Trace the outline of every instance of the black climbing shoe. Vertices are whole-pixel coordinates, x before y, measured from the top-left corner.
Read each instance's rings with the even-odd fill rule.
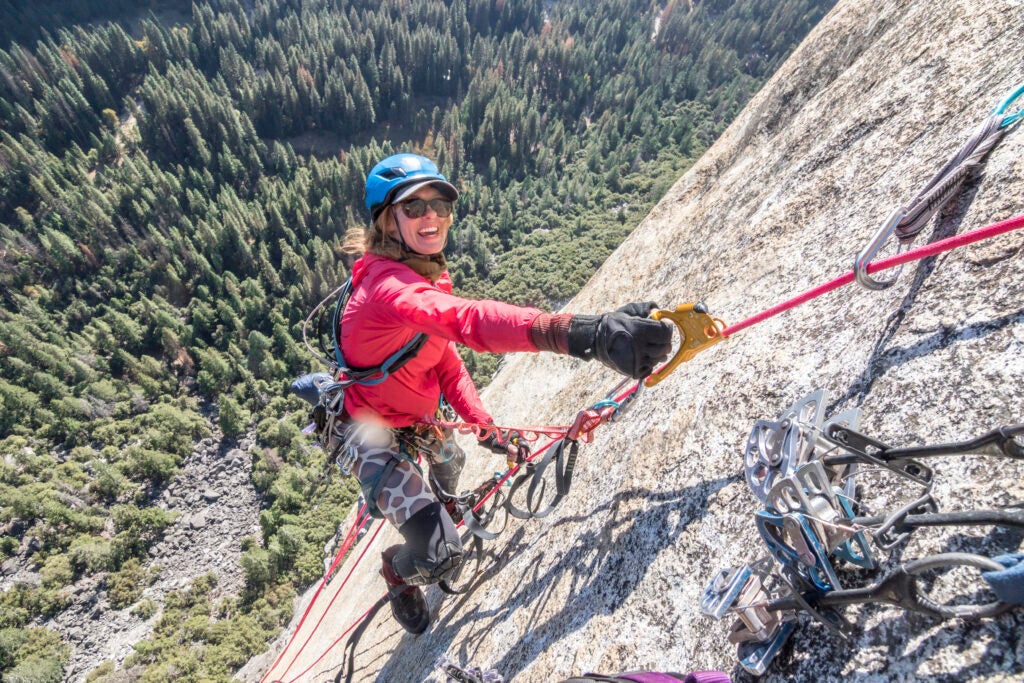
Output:
[[[382,553],[382,568],[380,572],[388,586],[389,602],[395,620],[407,631],[414,634],[423,633],[429,625],[430,621],[429,609],[422,591],[419,587],[406,584],[393,567],[392,560],[400,546],[393,546]]]

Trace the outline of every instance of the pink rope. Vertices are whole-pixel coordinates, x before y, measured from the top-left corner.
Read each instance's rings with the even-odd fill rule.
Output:
[[[362,513],[365,509],[365,505],[346,538],[349,542],[348,536],[352,536],[353,541],[343,545],[331,568],[325,575],[320,585],[311,600],[299,622],[292,637],[261,681],[265,681],[270,672],[276,668],[292,645],[295,643],[305,621],[327,584],[327,580],[343,553],[347,551],[353,543],[356,536],[360,519],[364,519]],[[288,663],[283,674],[278,679],[282,679],[308,644],[316,632],[334,603],[378,534],[382,530],[384,525],[378,525],[368,540],[359,556],[342,582],[337,586],[331,599],[324,611],[299,649]]]
[[[865,267],[868,273],[873,273],[899,266],[909,262],[922,259],[1024,227],[1024,215],[931,243],[869,264]],[[855,281],[855,272],[851,270],[843,275],[763,311],[740,322],[722,329],[721,336],[725,338],[776,315]]]
[[[868,264],[866,268],[868,273],[878,272],[932,256],[1024,227],[1023,215],[932,243]],[[855,281],[855,272],[851,270],[845,274],[723,329],[720,334],[725,338],[772,317]],[[350,578],[383,525],[380,525],[342,582],[337,588],[330,602],[297,653],[293,656],[286,669],[290,669],[319,627],[344,586]],[[297,635],[330,576],[355,539],[348,538],[354,534],[363,520],[362,510],[331,567],[296,627]],[[491,430],[500,429],[492,425],[465,423],[454,423],[430,420],[431,424],[456,429],[463,433],[471,433],[483,439]],[[371,609],[365,612],[351,625],[310,665],[291,681],[296,681],[310,670],[370,613]],[[536,440],[541,434],[552,438],[562,436],[573,427],[531,427],[514,431],[527,432]],[[495,485],[473,508],[478,511],[485,503],[520,467],[516,466],[508,470]],[[273,671],[293,643],[294,636],[267,672]],[[531,453],[530,460],[541,454],[555,443],[556,439]],[[615,400],[618,404],[638,386],[634,385],[620,394]],[[607,420],[606,415],[601,415],[598,424]],[[597,424],[585,430],[587,436]]]
[[[372,542],[383,526],[379,524],[372,537],[337,589],[321,616],[299,649],[286,666],[284,673],[276,680],[284,680],[285,676],[317,631],[339,595],[341,590],[352,576]],[[341,557],[351,544],[348,538],[354,533],[363,517],[362,509],[355,524],[350,530],[345,542],[324,580],[313,597],[298,625],[295,634],[264,677],[264,681],[277,666],[296,639],[301,628],[326,583],[326,579],[338,564]],[[325,649],[315,661],[288,683],[294,682],[304,675],[318,663],[349,633],[364,619],[369,615],[372,608],[365,612]],[[517,465],[507,471],[473,508],[473,512],[478,512],[493,495],[520,469],[521,465]],[[532,452],[527,461],[535,459],[556,443],[558,439],[554,439]],[[613,399],[616,403],[620,403],[631,393],[637,389],[637,383]],[[461,519],[456,528],[460,528],[465,524]],[[465,425],[475,427],[483,427],[486,425]]]
[[[319,657],[306,668],[300,672],[293,678],[288,681],[288,683],[294,683],[299,680],[315,666],[320,663],[332,649],[340,643],[343,638],[347,635],[368,616],[375,607],[370,607],[337,638],[329,645]]]

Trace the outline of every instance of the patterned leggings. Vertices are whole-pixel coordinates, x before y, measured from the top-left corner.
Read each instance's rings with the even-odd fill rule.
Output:
[[[344,425],[341,431],[342,452],[354,459],[353,468],[369,506],[399,529],[406,541],[395,557],[394,565],[399,574],[411,584],[433,583],[444,577],[437,572],[458,564],[461,546],[454,523],[439,501],[456,495],[459,477],[465,463],[465,454],[452,439],[450,430],[439,435],[432,428],[417,434],[412,428],[397,430],[364,423],[353,422]],[[425,478],[421,469],[407,453],[421,453],[429,466],[429,477]]]

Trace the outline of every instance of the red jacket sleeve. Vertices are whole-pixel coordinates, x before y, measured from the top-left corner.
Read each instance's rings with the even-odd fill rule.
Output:
[[[425,281],[390,288],[390,305],[397,319],[420,332],[441,337],[469,347],[477,351],[498,353],[513,352],[535,352],[539,350],[530,337],[530,326],[534,319],[542,313],[539,309],[516,306],[497,301],[464,299],[442,290]]]
[[[439,384],[445,397],[460,416],[467,422],[489,423],[494,420],[483,404],[468,371],[457,352],[454,343],[449,342],[441,360],[436,367]]]

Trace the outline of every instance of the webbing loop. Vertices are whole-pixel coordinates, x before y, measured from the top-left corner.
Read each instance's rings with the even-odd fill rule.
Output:
[[[573,440],[567,452],[564,438],[555,443],[544,457],[513,483],[506,502],[506,507],[510,515],[518,519],[543,518],[550,514],[568,493],[571,486],[572,478],[578,454],[579,443]],[[541,506],[547,485],[543,478],[545,471],[554,462],[555,466],[555,494],[545,507]],[[526,510],[517,507],[511,502],[517,490],[528,481]]]

